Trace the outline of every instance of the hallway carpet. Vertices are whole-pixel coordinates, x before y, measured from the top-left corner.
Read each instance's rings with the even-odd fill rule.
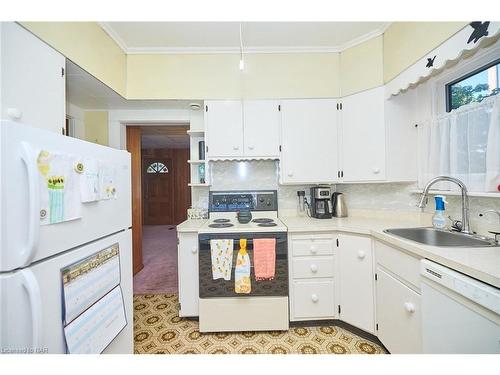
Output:
[[[177,270],[177,234],[174,226],[166,225],[145,225],[143,228],[143,260],[144,268],[135,275],[133,281],[133,288],[134,294],[172,294],[177,293],[178,289]]]
[[[310,327],[291,327],[288,331],[252,332],[243,332],[199,333],[197,320],[181,318],[178,315],[179,303],[176,295],[134,295],[134,353],[139,354],[385,354],[385,350],[379,345],[338,326],[329,325]]]

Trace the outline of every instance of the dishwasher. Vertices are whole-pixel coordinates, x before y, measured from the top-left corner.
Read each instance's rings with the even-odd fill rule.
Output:
[[[423,352],[429,354],[491,354],[500,354],[500,289],[494,287],[424,258],[421,262],[422,322],[422,336]]]

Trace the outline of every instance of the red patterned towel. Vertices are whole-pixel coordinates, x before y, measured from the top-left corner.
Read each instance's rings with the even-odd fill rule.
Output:
[[[272,238],[266,238],[262,239],[253,239],[253,253],[254,263],[255,277],[256,281],[266,280],[270,280],[274,279],[275,273],[276,245],[276,239]]]

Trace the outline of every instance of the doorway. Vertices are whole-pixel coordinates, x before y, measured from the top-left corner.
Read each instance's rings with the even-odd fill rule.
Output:
[[[191,194],[189,184],[190,170],[188,162],[190,152],[189,147],[190,142],[187,133],[188,125],[174,125],[154,126],[133,126],[140,130],[140,150],[135,150],[136,155],[140,162],[135,164],[137,170],[133,175],[133,190],[141,192],[134,195],[133,208],[140,210],[141,222],[141,239],[140,243],[142,252],[141,257],[143,267],[134,276],[134,294],[176,294],[178,289],[177,274],[177,239],[176,226],[187,219],[187,210],[191,204]]]

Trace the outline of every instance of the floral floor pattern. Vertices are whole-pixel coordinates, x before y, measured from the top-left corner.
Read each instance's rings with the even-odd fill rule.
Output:
[[[382,354],[386,353],[382,347],[343,328],[336,326],[302,327],[292,327],[287,331],[220,333],[199,333],[198,328],[198,321],[178,317],[178,300],[177,295],[134,295],[134,353],[139,354]]]

